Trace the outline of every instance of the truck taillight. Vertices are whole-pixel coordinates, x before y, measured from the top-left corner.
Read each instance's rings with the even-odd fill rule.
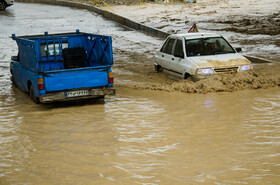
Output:
[[[114,72],[108,72],[109,79],[109,83],[113,83],[114,82],[113,73]]]
[[[38,78],[38,89],[40,90],[44,90],[44,79],[42,78]]]

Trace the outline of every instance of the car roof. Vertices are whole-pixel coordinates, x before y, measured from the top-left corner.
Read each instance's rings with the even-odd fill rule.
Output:
[[[214,33],[186,33],[184,34],[173,34],[169,36],[172,37],[189,39],[202,38],[217,37],[221,37],[221,35]]]

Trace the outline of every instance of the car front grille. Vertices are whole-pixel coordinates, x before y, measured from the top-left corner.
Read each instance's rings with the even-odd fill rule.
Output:
[[[216,73],[236,73],[238,68],[239,67],[232,67],[230,68],[218,68],[214,69]]]

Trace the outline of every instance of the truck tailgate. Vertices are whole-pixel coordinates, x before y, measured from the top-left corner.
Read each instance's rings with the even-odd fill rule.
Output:
[[[44,78],[45,88],[46,92],[50,92],[68,90],[73,89],[88,88],[92,88],[103,87],[108,85],[108,67],[89,67],[87,68],[72,69],[62,70],[52,71],[48,71],[44,73]]]

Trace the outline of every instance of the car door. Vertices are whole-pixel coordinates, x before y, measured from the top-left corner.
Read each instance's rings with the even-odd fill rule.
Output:
[[[172,54],[174,46],[174,44],[176,40],[174,38],[170,38],[167,43],[166,46],[162,52],[162,53],[161,57],[163,62],[163,66],[162,66],[164,70],[171,71],[172,69],[172,60],[173,56]]]
[[[158,64],[164,68],[166,64],[165,57],[165,55],[166,49],[170,39],[168,38],[164,43],[160,50],[160,52],[159,50],[156,54],[156,60],[157,64]]]
[[[173,56],[171,59],[172,65],[172,69],[176,75],[183,76],[184,74],[183,63],[183,59],[184,61],[185,56],[183,48],[183,41],[181,39],[177,39],[175,43],[174,49]]]

